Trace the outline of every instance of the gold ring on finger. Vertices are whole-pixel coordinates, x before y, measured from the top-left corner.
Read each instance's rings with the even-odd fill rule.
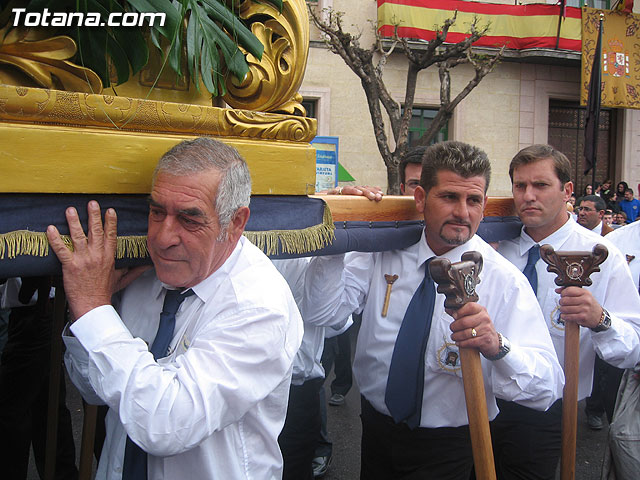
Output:
[[[471,328],[471,337],[474,338],[477,336],[477,330],[476,332],[475,328]]]

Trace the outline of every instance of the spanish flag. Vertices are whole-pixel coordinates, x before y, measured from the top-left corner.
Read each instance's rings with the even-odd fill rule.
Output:
[[[446,41],[450,43],[457,43],[469,37],[470,25],[477,16],[480,26],[489,25],[489,32],[476,42],[475,46],[498,47],[505,46],[512,49],[555,48],[558,30],[558,17],[564,12],[564,18],[561,22],[560,35],[558,49],[581,51],[581,12],[580,8],[543,4],[513,5],[482,3],[473,1],[447,0],[378,0],[378,25],[380,33],[384,36],[393,36],[396,25],[399,37],[427,40],[435,39],[437,30],[457,11],[457,19],[450,29]]]

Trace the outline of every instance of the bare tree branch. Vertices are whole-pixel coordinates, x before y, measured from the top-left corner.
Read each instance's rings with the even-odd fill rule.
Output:
[[[344,31],[342,23],[343,14],[329,9],[323,9],[323,17],[319,15],[314,7],[309,5],[310,18],[323,35],[328,49],[341,57],[349,68],[359,77],[366,97],[378,149],[387,168],[388,193],[399,194],[398,164],[409,148],[408,136],[419,72],[433,65],[437,65],[440,81],[440,107],[428,130],[418,142],[423,145],[429,144],[451,117],[455,108],[492,69],[501,57],[504,49],[492,58],[471,55],[471,45],[488,32],[489,25],[481,26],[477,17],[473,19],[468,37],[457,43],[446,43],[449,30],[456,22],[457,12],[443,24],[436,34],[434,39],[426,43],[426,47],[416,50],[406,38],[398,37],[398,25],[395,26],[394,34],[386,48],[382,38],[377,30],[374,44],[368,49],[360,48],[360,35],[353,35]],[[400,105],[391,95],[384,81],[384,69],[390,56],[397,51],[407,58],[408,63],[403,112]],[[450,70],[458,65],[467,63],[473,65],[476,74],[459,93],[451,100]],[[394,152],[390,148],[383,109],[388,117],[395,145]]]
[[[441,107],[427,130],[417,143],[419,145],[428,145],[438,132],[450,119],[454,110],[457,106],[480,82],[488,73],[490,73],[502,56],[505,47],[502,47],[498,54],[494,57],[488,59],[483,57],[473,56],[470,51],[467,53],[466,58],[450,59],[439,66],[439,72],[441,83],[440,97],[441,99]],[[452,101],[450,99],[450,84],[449,77],[451,67],[462,63],[470,63],[474,66],[475,74],[474,76]]]

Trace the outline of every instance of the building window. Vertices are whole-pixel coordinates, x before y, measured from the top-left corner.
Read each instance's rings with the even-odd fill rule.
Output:
[[[327,136],[331,134],[330,121],[331,117],[330,113],[330,88],[316,86],[314,87],[301,87],[299,91],[303,98],[302,105],[305,109],[307,118],[315,118],[317,121],[317,135],[323,136]]]
[[[567,6],[576,7],[588,6],[589,7],[604,10],[610,10],[611,0],[567,0],[566,3]],[[552,3],[557,3],[556,1]]]
[[[321,10],[325,8],[329,8],[333,6],[333,0],[306,0],[306,3],[312,5],[317,6],[317,8]]]
[[[318,100],[316,99],[304,99],[302,102],[302,106],[305,108],[306,112],[306,117],[311,118],[317,118],[317,104]]]
[[[420,107],[414,106],[412,110],[412,117],[409,126],[409,145],[413,147],[424,134],[430,126],[438,111],[436,108]],[[447,140],[448,138],[448,127],[446,124],[438,133],[434,139],[430,142],[431,144]]]

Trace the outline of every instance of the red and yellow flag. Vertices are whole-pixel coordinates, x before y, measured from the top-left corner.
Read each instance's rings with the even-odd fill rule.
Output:
[[[429,40],[434,39],[437,30],[458,11],[456,23],[450,28],[446,42],[456,43],[469,36],[469,27],[475,16],[479,18],[479,26],[489,25],[489,33],[473,44],[478,46],[499,47],[506,46],[513,49],[544,48],[555,48],[558,24],[562,6],[558,4],[554,5],[542,4],[515,5],[495,4],[455,0],[378,0],[378,24],[381,35],[392,36],[397,25],[399,37]],[[565,17],[561,22],[560,38],[558,48],[579,51],[581,47],[581,9],[573,7],[565,7]]]
[[[582,23],[583,36],[582,49],[581,105],[586,105],[588,96],[589,84],[596,46],[600,14],[604,15],[602,36],[601,71],[601,107],[633,108],[640,109],[640,15],[631,14],[616,10],[601,10],[585,7],[583,10]]]

